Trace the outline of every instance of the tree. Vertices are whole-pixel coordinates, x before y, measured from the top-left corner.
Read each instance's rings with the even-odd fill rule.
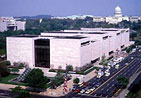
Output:
[[[141,39],[139,39],[135,41],[136,46],[137,45],[141,45]]]
[[[133,32],[135,33],[131,33],[130,36],[132,40],[136,39],[134,38],[137,37],[137,33]]]
[[[30,93],[21,87],[20,86],[16,86],[18,87],[12,88],[12,93],[17,95],[16,96],[16,97],[13,98],[33,98],[32,94],[31,96]]]
[[[77,83],[77,85],[80,81],[79,78],[75,78],[73,81],[73,83]]]
[[[127,51],[125,52],[130,53],[132,49],[130,47],[125,50]]]
[[[69,71],[73,71],[73,66],[71,65],[67,65],[66,70]]]
[[[26,83],[30,86],[34,88],[34,91],[36,91],[36,88],[41,88],[45,86],[45,85],[48,81],[47,77],[44,76],[44,74],[41,69],[34,69],[36,68],[32,69],[32,70],[25,78],[25,83]]]
[[[0,66],[0,75],[1,77],[5,77],[9,75],[10,73],[10,71],[7,66],[3,63],[1,63]]]
[[[117,78],[119,84],[124,88],[126,88],[129,83],[129,79],[123,76],[121,76]]]

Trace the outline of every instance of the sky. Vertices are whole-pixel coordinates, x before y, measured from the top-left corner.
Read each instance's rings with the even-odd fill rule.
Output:
[[[117,5],[118,5],[121,7],[123,15],[128,15],[126,16],[135,15],[141,16],[141,0],[0,0],[0,16],[28,16],[41,15],[45,15],[62,16],[76,15],[79,14],[86,15],[86,14],[98,16],[113,16],[114,10]]]

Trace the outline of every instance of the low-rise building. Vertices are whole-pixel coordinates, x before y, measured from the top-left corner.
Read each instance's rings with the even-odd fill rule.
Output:
[[[7,61],[8,59],[11,63],[18,62],[24,62],[28,63],[30,67],[42,67],[58,69],[59,68],[65,69],[66,65],[72,65],[74,69],[75,68],[78,67],[82,67],[90,63],[92,63],[100,59],[104,55],[108,58],[112,53],[122,49],[129,46],[129,29],[125,29],[105,28],[81,28],[81,30],[66,30],[59,32],[44,32],[40,34],[42,35],[36,36],[26,35],[22,35],[10,37],[7,37]]]
[[[12,17],[0,17],[0,32],[3,32],[9,30],[14,30],[12,31],[19,30],[25,30],[25,26],[26,22],[24,21],[19,21],[15,19]]]

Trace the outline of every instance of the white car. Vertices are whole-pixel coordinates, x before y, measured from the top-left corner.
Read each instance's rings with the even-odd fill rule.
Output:
[[[89,89],[84,93],[88,94],[92,91]]]
[[[111,74],[109,72],[105,74],[105,76],[109,76]]]
[[[115,68],[118,69],[119,69],[119,64],[115,65]]]
[[[107,69],[106,71],[105,69],[105,73],[109,73],[109,69]]]
[[[86,91],[83,89],[79,92],[82,94]]]
[[[131,57],[131,59],[134,59],[134,57]]]
[[[89,90],[93,91],[95,90],[95,87],[94,87]]]
[[[82,87],[83,85],[83,83],[79,83],[79,87]]]
[[[128,63],[125,63],[125,65],[128,65]]]

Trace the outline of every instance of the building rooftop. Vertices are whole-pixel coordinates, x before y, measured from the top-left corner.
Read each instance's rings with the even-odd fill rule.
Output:
[[[45,33],[60,33],[65,34],[63,33],[68,34],[104,34],[108,32],[87,32],[83,31],[81,32],[42,32]]]
[[[61,39],[81,39],[86,38],[88,37],[78,36],[42,36],[42,35],[39,37],[51,37]]]
[[[12,36],[13,37],[22,37],[29,38],[38,37],[38,35],[31,35],[24,34],[20,35]]]

